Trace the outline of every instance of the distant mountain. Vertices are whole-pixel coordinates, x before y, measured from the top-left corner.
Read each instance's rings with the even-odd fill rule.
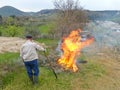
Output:
[[[0,9],[0,15],[5,16],[9,16],[13,15],[18,16],[38,16],[48,14],[52,14],[57,12],[57,10],[55,9],[46,9],[36,12],[24,12],[11,6],[5,6],[1,8]]]
[[[116,10],[107,10],[103,11],[87,11],[87,16],[88,14],[89,19],[94,20],[114,20],[114,19],[119,17],[120,19],[120,11]]]
[[[59,11],[56,9],[46,9],[42,10],[38,12],[36,12],[36,15],[40,15],[49,14],[57,13]]]
[[[0,9],[0,15],[5,16],[9,16],[13,15],[20,16],[24,16],[28,15],[28,14],[13,7],[9,6],[5,6],[1,8]]]
[[[49,15],[54,14],[58,12],[60,10],[54,9],[44,9],[40,11],[36,12],[24,12],[20,10],[10,6],[5,6],[1,8],[0,9],[0,15],[5,16],[9,16],[13,15],[18,16],[34,16]],[[86,10],[86,14],[87,14],[89,19],[92,20],[109,20],[114,21],[120,23],[120,11],[116,10],[112,10],[98,11],[92,11]]]

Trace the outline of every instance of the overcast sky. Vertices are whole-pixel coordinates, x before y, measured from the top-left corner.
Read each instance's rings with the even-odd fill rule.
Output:
[[[12,6],[23,11],[35,11],[33,12],[40,11],[42,9],[53,9],[54,7],[53,3],[55,1],[53,0],[0,0],[0,7],[7,6]],[[80,1],[80,5],[85,9],[92,10],[120,10],[120,0],[78,0]]]

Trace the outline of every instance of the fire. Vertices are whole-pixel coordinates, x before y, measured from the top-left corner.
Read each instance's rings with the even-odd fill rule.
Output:
[[[88,45],[92,42],[93,42],[94,39],[92,38],[88,39],[83,42],[81,42],[81,39],[80,32],[82,32],[80,29],[78,30],[74,30],[67,36],[69,37],[64,37],[61,44],[61,48],[63,52],[62,56],[61,56],[59,60],[58,58],[58,63],[67,70],[70,69],[72,69],[73,72],[75,72],[79,69],[78,68],[76,64],[76,59],[79,54],[80,56],[80,51],[83,47]]]

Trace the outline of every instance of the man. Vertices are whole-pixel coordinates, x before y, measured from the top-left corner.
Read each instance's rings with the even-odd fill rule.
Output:
[[[21,47],[20,52],[20,56],[22,59],[25,65],[27,71],[28,77],[29,75],[29,78],[33,84],[37,84],[38,82],[39,69],[38,66],[38,55],[36,51],[36,50],[40,50],[45,51],[45,49],[41,46],[34,42],[33,43],[32,36],[31,35],[27,35],[26,37],[26,41]]]

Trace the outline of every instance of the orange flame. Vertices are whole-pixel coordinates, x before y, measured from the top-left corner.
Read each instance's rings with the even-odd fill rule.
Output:
[[[75,72],[79,69],[78,68],[76,64],[76,59],[79,54],[80,54],[80,50],[85,46],[91,44],[89,43],[93,42],[94,38],[92,38],[88,39],[83,42],[81,42],[81,37],[79,33],[81,32],[80,28],[79,30],[74,30],[70,33],[68,37],[64,38],[61,45],[61,48],[63,52],[63,54],[59,60],[58,58],[58,63],[67,70],[70,69],[72,69],[73,72]]]

